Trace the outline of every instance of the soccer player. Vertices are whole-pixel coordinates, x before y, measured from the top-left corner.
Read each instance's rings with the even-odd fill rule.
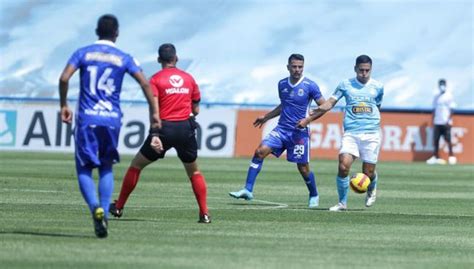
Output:
[[[169,43],[164,43],[158,49],[158,61],[163,69],[152,76],[150,83],[158,106],[162,124],[161,128],[152,129],[149,135],[139,151],[135,156],[130,165],[123,180],[122,186],[119,197],[111,206],[110,211],[115,217],[122,217],[123,209],[129,196],[136,186],[141,172],[146,166],[153,162],[165,157],[165,153],[172,147],[176,149],[178,156],[182,162],[189,178],[199,207],[199,223],[210,223],[211,221],[207,206],[207,190],[205,178],[197,167],[197,143],[195,132],[197,125],[194,118],[199,112],[200,92],[197,84],[191,75],[176,67],[178,59],[175,46]]]
[[[304,127],[312,121],[320,117],[333,108],[338,101],[344,96],[346,103],[344,115],[344,133],[342,139],[342,144],[339,153],[339,157],[338,174],[336,178],[337,187],[339,198],[339,203],[328,210],[332,211],[342,211],[347,209],[347,199],[349,183],[349,174],[351,166],[356,159],[360,157],[363,163],[362,170],[371,180],[367,193],[365,205],[369,207],[375,203],[376,197],[377,174],[375,170],[379,152],[381,136],[380,131],[380,108],[384,91],[383,85],[379,82],[371,78],[372,62],[371,58],[366,55],[361,55],[356,58],[355,68],[356,77],[342,81],[337,87],[332,96],[323,104],[316,109],[312,111],[311,115],[300,121],[298,126]]]
[[[453,165],[457,163],[457,160],[453,153],[451,138],[452,114],[452,110],[455,106],[452,94],[448,91],[446,91],[446,79],[440,79],[438,83],[439,93],[435,95],[433,102],[433,114],[432,112],[434,129],[433,136],[434,149],[432,157],[425,162],[428,164],[445,164],[445,160],[439,158],[439,145],[441,136],[443,136],[448,146],[449,154],[448,163]]]
[[[115,43],[118,36],[119,25],[116,16],[106,14],[99,18],[96,31],[99,40],[92,44],[76,50],[70,58],[59,79],[60,108],[62,121],[68,123],[72,123],[73,113],[67,103],[67,95],[71,76],[79,69],[80,73],[80,87],[78,103],[76,108],[74,138],[75,142],[75,157],[77,174],[80,190],[92,214],[96,236],[100,238],[107,237],[108,211],[114,184],[112,165],[119,161],[119,154],[117,150],[122,114],[120,107],[120,96],[122,83],[125,73],[131,74],[140,85],[149,105],[150,123],[152,127],[159,127],[159,116],[150,87],[137,62],[133,57],[116,48]],[[96,187],[92,175],[93,168],[98,168],[99,175],[98,198],[96,192]]]
[[[256,127],[262,127],[263,124],[274,117],[280,116],[278,124],[261,143],[256,150],[249,166],[247,176],[245,187],[239,191],[228,193],[231,197],[249,200],[253,199],[253,189],[257,176],[261,169],[265,158],[271,153],[278,158],[286,149],[287,153],[287,161],[296,163],[297,168],[304,180],[309,191],[309,195],[308,208],[316,208],[319,204],[319,199],[315,174],[310,170],[309,163],[309,152],[310,148],[309,137],[309,131],[307,127],[299,128],[296,127],[298,121],[306,116],[310,105],[313,99],[319,105],[324,103],[325,100],[321,93],[318,85],[313,81],[303,76],[304,62],[304,57],[300,54],[293,54],[289,57],[287,66],[290,76],[279,81],[278,86],[278,92],[281,104],[265,115],[258,117],[253,124]]]

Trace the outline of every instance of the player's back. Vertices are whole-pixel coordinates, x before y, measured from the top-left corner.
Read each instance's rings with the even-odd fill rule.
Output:
[[[80,88],[78,110],[77,116],[81,121],[89,124],[104,125],[120,125],[120,120],[122,115],[120,107],[120,96],[123,79],[126,72],[133,74],[141,70],[138,65],[131,56],[123,52],[115,47],[114,43],[110,41],[100,40],[88,46],[78,49],[68,62],[80,69]]]
[[[200,100],[200,91],[192,75],[176,67],[171,68],[164,68],[151,77],[150,82],[154,95],[158,97],[159,103],[160,117],[162,120],[175,121],[187,120],[192,111],[192,101],[196,102]]]

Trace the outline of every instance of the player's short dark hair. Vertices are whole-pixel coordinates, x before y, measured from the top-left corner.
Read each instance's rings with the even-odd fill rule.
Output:
[[[361,55],[356,58],[356,66],[358,66],[360,64],[366,63],[370,63],[372,66],[372,60],[369,56],[365,55]]]
[[[116,37],[118,30],[119,26],[118,19],[113,15],[109,14],[105,14],[100,17],[97,23],[96,33],[99,37],[100,39],[107,38],[112,38]]]
[[[288,63],[289,63],[293,60],[297,60],[304,61],[304,56],[300,54],[291,54],[288,59]]]
[[[440,79],[439,82],[440,85],[446,85],[446,80],[444,79]]]
[[[164,62],[168,63],[173,61],[175,59],[176,55],[176,49],[174,45],[170,43],[165,43],[160,46],[158,50],[158,54],[161,61]]]

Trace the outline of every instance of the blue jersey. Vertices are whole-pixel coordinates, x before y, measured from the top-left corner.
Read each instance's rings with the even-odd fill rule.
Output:
[[[291,84],[290,79],[286,78],[279,81],[278,86],[279,97],[281,102],[281,114],[278,122],[278,126],[291,130],[295,129],[298,121],[306,117],[310,105],[313,100],[319,100],[322,96],[319,87],[315,82],[303,76],[295,85]]]
[[[69,59],[68,64],[73,65],[80,70],[80,84],[79,101],[77,106],[76,121],[81,124],[105,126],[120,126],[122,114],[120,107],[120,96],[123,78],[125,73],[133,74],[142,70],[134,58],[127,54],[116,48],[114,43],[110,41],[100,40],[93,44],[79,49]]]
[[[371,79],[365,84],[360,83],[356,78],[345,80],[340,83],[331,97],[339,101],[343,97],[345,97],[346,105],[344,115],[344,131],[352,133],[366,133],[379,132],[380,126],[380,112],[378,106],[380,106],[383,98],[384,89],[383,84],[375,80]]]

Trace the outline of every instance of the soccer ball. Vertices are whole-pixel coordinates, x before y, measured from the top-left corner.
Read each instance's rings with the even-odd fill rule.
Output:
[[[357,193],[364,193],[366,192],[371,181],[369,177],[363,173],[357,173],[351,177],[350,182],[350,186],[353,191]]]

